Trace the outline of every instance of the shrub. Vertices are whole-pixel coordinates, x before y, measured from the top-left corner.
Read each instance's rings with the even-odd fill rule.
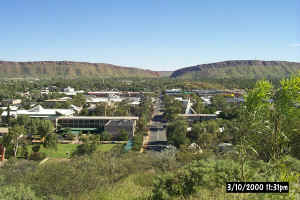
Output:
[[[71,154],[72,157],[76,156],[89,155],[96,151],[96,147],[97,147],[95,142],[90,143],[86,142],[82,144],[78,145],[75,151]]]
[[[46,158],[46,154],[43,152],[32,152],[32,153],[29,158],[30,160],[39,161],[40,161]]]
[[[38,153],[40,149],[40,145],[33,145],[32,147],[32,151],[36,153],[37,151]]]
[[[37,197],[30,187],[26,186],[23,184],[18,184],[16,185],[8,185],[0,187],[0,199],[15,200],[41,200],[41,198]]]

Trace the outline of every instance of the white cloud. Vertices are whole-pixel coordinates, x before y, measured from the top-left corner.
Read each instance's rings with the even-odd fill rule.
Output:
[[[288,45],[291,47],[300,47],[300,43],[294,43],[292,44]]]

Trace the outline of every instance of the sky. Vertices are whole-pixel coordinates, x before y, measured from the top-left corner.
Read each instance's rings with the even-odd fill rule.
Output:
[[[108,63],[125,66],[129,66],[162,71],[201,64],[229,60],[243,60],[247,59],[268,60],[283,60],[300,62],[300,0],[277,1],[271,0],[253,0],[249,1],[231,0],[95,0],[2,0],[0,6],[0,60],[17,61],[63,60]]]

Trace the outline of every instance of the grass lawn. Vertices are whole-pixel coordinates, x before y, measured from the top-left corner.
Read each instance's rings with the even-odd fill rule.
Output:
[[[58,144],[57,146],[57,150],[53,149],[47,149],[42,146],[41,145],[40,152],[45,152],[47,156],[51,158],[68,158],[71,153],[75,150],[78,145],[79,144]],[[117,144],[102,144],[97,146],[97,151],[101,151],[105,152],[111,150],[112,147],[116,145]],[[31,148],[32,146],[30,144],[29,149],[29,153],[31,153]]]

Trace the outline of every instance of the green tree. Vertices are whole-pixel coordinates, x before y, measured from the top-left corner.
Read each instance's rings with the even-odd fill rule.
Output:
[[[14,157],[18,156],[17,155],[17,154],[19,147],[20,144],[23,139],[24,135],[26,132],[24,128],[24,126],[21,126],[17,125],[15,126],[14,126],[10,128],[9,129],[8,137],[11,139],[11,143],[13,146],[14,153]]]
[[[226,98],[222,95],[217,95],[215,96],[211,99],[212,103],[212,105],[211,106],[216,108],[216,110],[223,110],[225,109],[227,105]]]
[[[77,156],[90,155],[94,152],[96,151],[97,146],[96,141],[91,141],[88,139],[84,141],[84,143],[77,146],[74,152],[73,151],[71,155],[72,157]]]
[[[123,141],[127,141],[128,139],[128,134],[126,130],[122,129],[120,132],[120,135],[118,136],[118,140]]]
[[[192,125],[192,129],[188,134],[189,139],[190,137],[191,142],[198,142],[200,138],[201,133],[205,132],[205,128],[202,123],[198,122],[199,123],[195,123]]]
[[[196,95],[193,95],[193,105],[194,103],[193,108],[194,109],[196,113],[203,113],[204,109],[205,109],[205,107],[201,98]]]
[[[81,107],[86,103],[86,98],[81,94],[77,94],[77,95],[73,97],[71,103],[74,105]]]
[[[37,135],[38,133],[38,122],[40,121],[36,120],[32,120],[30,124],[28,126],[27,130],[27,134],[32,135]]]
[[[176,118],[178,114],[183,113],[183,107],[182,103],[174,99],[174,98],[167,95],[164,95],[163,97],[163,101],[165,108],[164,116],[165,120],[171,121],[175,119]]]
[[[294,147],[291,138],[295,137],[299,132],[297,123],[300,123],[299,109],[295,106],[300,103],[300,75],[280,81],[280,88],[275,89],[273,85],[268,81],[258,81],[255,88],[249,91],[245,99],[246,99],[245,106],[243,111],[244,119],[244,123],[246,123],[249,129],[250,135],[248,132],[247,136],[244,136],[247,141],[258,153],[262,158],[266,160],[279,158],[287,152],[290,146]]]
[[[103,141],[111,141],[112,139],[112,135],[109,133],[105,131],[101,133],[100,136],[100,140]]]
[[[187,144],[189,141],[187,137],[187,127],[188,127],[187,123],[184,119],[178,118],[178,119],[171,123],[167,126],[167,134],[168,142],[173,145],[177,147],[180,147],[180,145],[185,144]]]
[[[55,134],[53,133],[54,129],[54,127],[51,121],[49,120],[41,120],[39,123],[38,130],[39,136],[40,134],[41,141],[44,147],[49,148],[57,148],[57,138]]]

